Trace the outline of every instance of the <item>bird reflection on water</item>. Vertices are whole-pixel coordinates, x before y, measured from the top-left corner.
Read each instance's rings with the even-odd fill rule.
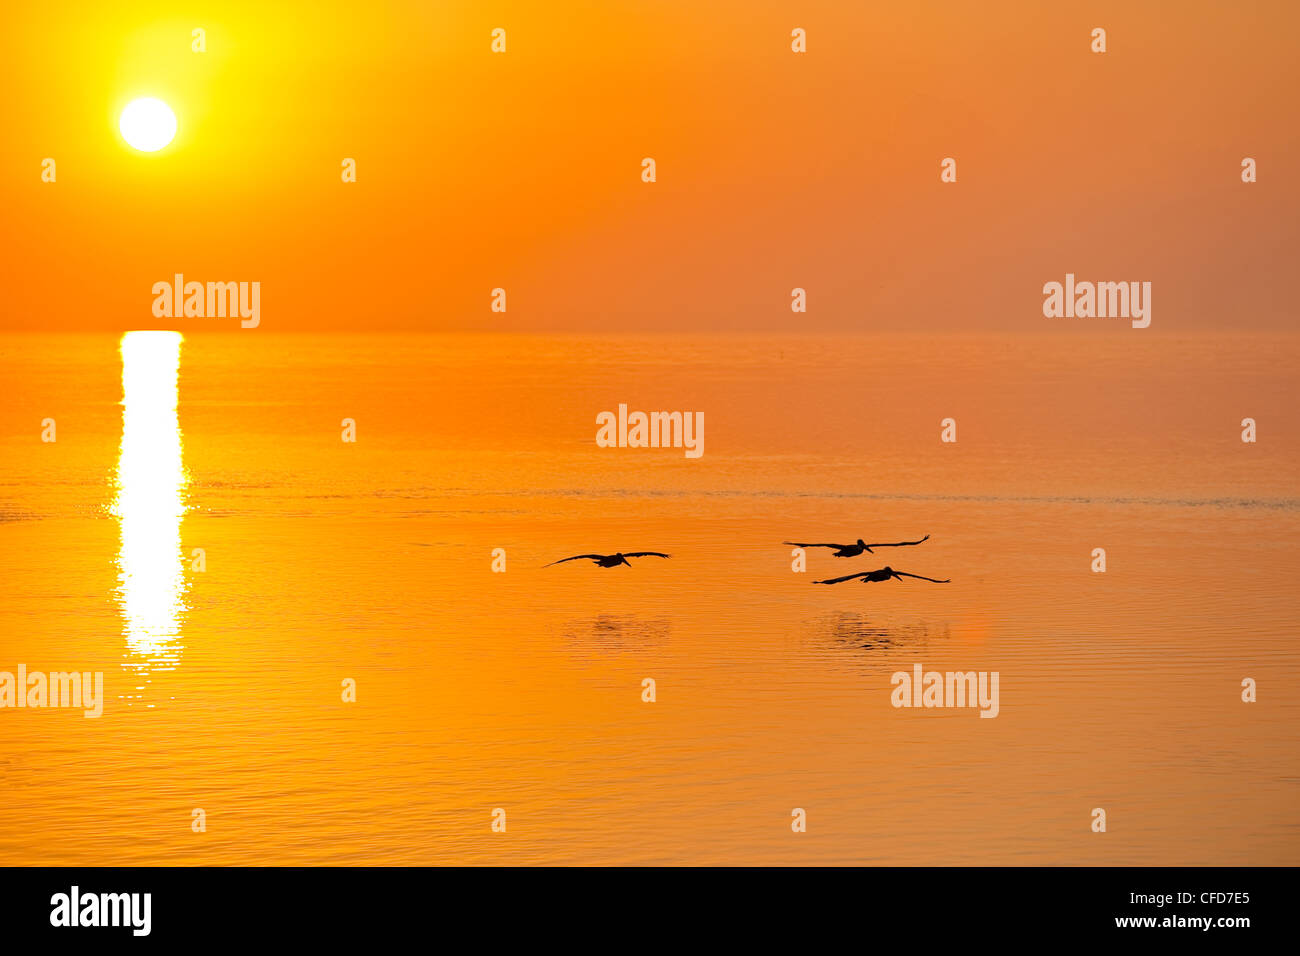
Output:
[[[671,625],[665,618],[646,619],[633,615],[602,614],[595,617],[574,621],[564,628],[564,636],[572,651],[579,657],[605,656],[610,654],[639,653],[660,648],[670,639]]]

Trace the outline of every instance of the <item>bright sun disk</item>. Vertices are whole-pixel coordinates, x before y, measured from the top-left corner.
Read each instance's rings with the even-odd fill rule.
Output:
[[[177,120],[169,105],[158,99],[149,97],[132,100],[124,109],[120,117],[119,126],[122,136],[133,148],[145,152],[155,152],[168,145],[174,137],[177,129]]]

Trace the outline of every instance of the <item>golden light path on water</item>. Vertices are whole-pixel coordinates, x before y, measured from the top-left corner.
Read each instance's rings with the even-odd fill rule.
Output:
[[[181,656],[180,634],[186,584],[183,570],[180,531],[188,479],[182,459],[183,448],[177,409],[181,333],[162,331],[130,331],[121,339],[123,427],[112,511],[120,525],[120,545],[117,561],[120,581],[118,593],[128,654],[127,666],[139,677],[134,693],[126,695],[128,702],[143,699],[152,673],[174,669]]]

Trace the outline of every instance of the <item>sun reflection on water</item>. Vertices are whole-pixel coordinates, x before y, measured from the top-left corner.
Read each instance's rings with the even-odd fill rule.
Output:
[[[134,692],[123,696],[129,701],[143,699],[152,674],[176,668],[181,656],[180,634],[186,590],[180,532],[188,480],[182,458],[182,442],[177,409],[181,333],[161,331],[134,331],[124,334],[120,346],[123,368],[123,427],[112,512],[120,524],[118,594],[128,655],[125,666],[137,676]]]

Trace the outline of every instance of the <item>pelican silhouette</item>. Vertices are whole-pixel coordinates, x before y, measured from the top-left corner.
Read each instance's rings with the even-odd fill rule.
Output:
[[[918,545],[929,539],[929,534],[920,540],[894,543],[875,543],[867,544],[860,538],[853,544],[783,542],[784,544],[802,548],[815,547],[821,547],[837,549],[834,553],[834,557],[855,557],[865,552],[872,553],[872,548],[885,547],[893,547]]]
[[[630,557],[655,556],[663,558],[670,558],[669,554],[659,552],[647,551],[643,552],[616,553],[611,555],[593,554],[585,554],[573,556],[558,560],[543,567],[547,567],[557,564],[575,560],[588,559],[600,567],[609,568],[621,565],[632,566],[626,559]]]
[[[910,573],[894,571],[890,566],[877,570],[847,575],[840,577],[812,582],[819,584],[835,584],[859,578],[865,583],[887,581],[893,578],[911,577],[938,583],[950,583],[950,579],[936,579]]]

